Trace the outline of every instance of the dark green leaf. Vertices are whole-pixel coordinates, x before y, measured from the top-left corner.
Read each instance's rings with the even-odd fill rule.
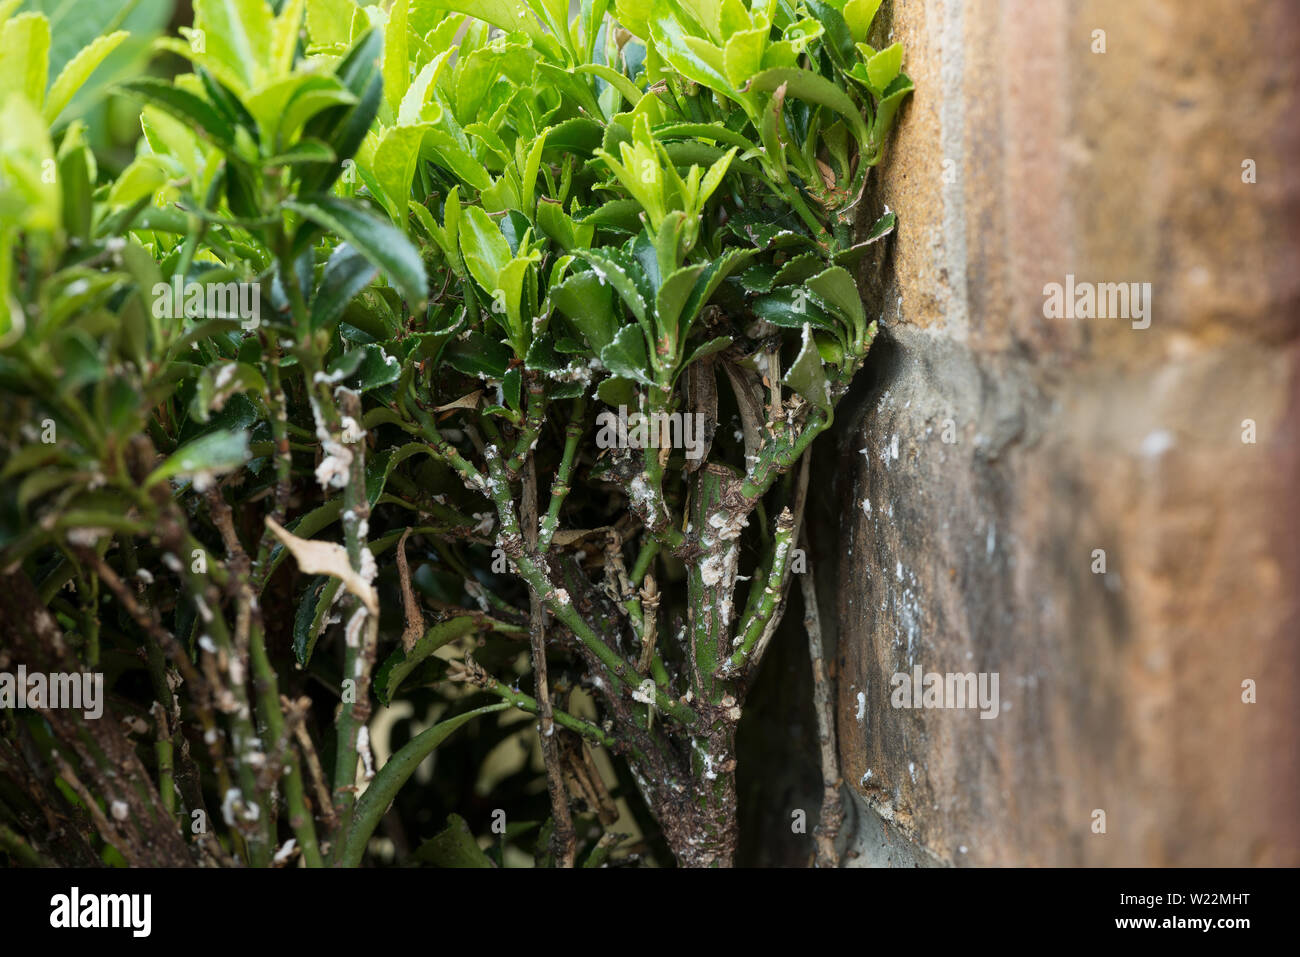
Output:
[[[422,305],[427,297],[427,278],[420,254],[405,235],[387,222],[353,204],[329,195],[322,195],[308,199],[284,202],[284,206],[339,236],[385,273],[391,283],[416,310]]]

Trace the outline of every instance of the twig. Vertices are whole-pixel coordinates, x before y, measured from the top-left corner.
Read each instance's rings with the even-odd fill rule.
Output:
[[[251,659],[258,710],[272,747],[269,756],[262,757],[269,774],[259,782],[269,798],[274,799],[281,766],[288,767],[284,777],[284,786],[290,824],[298,841],[304,860],[309,867],[319,867],[322,863],[312,818],[307,809],[300,765],[292,750],[283,750],[288,734],[281,710],[277,676],[266,649],[264,632],[259,611],[254,622],[254,613],[257,603],[250,580],[250,561],[234,528],[232,511],[217,488],[208,491],[209,511],[220,531],[227,553],[227,561],[235,577],[237,596],[235,651],[243,660]],[[272,827],[269,818],[274,811],[273,805],[268,810],[268,827]],[[272,830],[270,837],[273,845],[275,836]]]
[[[554,734],[554,721],[550,699],[545,644],[545,611],[536,588],[530,586],[530,634],[531,654],[536,686],[535,691],[539,709],[539,733],[553,818],[555,823],[551,839],[557,867],[572,868],[576,853],[576,838],[568,801],[568,795],[559,761]],[[538,532],[536,470],[534,459],[530,451],[524,461],[521,510],[525,538],[529,549],[537,549]]]
[[[316,794],[320,817],[329,831],[333,832],[337,824],[329,789],[319,757],[304,721],[300,720],[294,723],[293,732],[308,768]],[[286,697],[282,696],[280,701],[285,709],[291,708],[300,713],[304,712],[312,705],[309,698],[301,698],[295,703],[290,703]]]
[[[839,773],[833,704],[824,659],[824,652],[813,568],[809,557],[807,568],[800,576],[804,610],[804,622],[808,636],[813,678],[813,696],[818,728],[823,786],[823,793],[820,820],[814,832],[817,847],[816,866],[820,868],[835,868],[840,863],[836,843],[844,814],[841,796],[841,778]],[[806,553],[809,547],[805,535],[802,541]]]
[[[22,865],[32,867],[54,867],[53,863],[43,857],[18,834],[4,824],[0,822],[0,846]]]
[[[403,531],[396,550],[396,560],[406,622],[401,640],[404,651],[409,653],[424,633],[425,625],[419,602],[416,598],[412,589],[409,568],[406,556],[405,545],[411,531],[409,527]]]
[[[542,522],[537,545],[538,552],[544,554],[548,551],[559,524],[559,512],[571,489],[570,477],[577,447],[582,435],[583,417],[585,406],[583,399],[574,399],[572,414],[566,429],[566,439],[561,461],[552,485],[547,513]]]
[[[762,659],[782,620],[789,593],[789,579],[791,572],[791,563],[787,563],[782,576],[779,588],[779,601],[774,613],[768,619],[762,633],[754,646],[749,665],[751,673]],[[807,496],[811,456],[805,451],[797,478],[792,511],[794,521],[789,540],[793,543],[800,541]]]
[[[492,481],[490,491],[497,508],[501,545],[515,563],[519,574],[541,597],[547,608],[565,626],[605,669],[610,679],[615,681],[630,693],[639,687],[634,668],[620,657],[577,612],[567,594],[553,584],[541,559],[525,547],[500,455],[493,446],[485,450],[485,458]],[[660,689],[656,691],[654,705],[662,713],[670,714],[681,724],[688,726],[695,724],[697,716],[690,706],[669,696]]]

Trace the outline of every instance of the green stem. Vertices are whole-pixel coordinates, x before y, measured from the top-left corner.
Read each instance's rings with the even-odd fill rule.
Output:
[[[501,545],[513,559],[520,575],[535,591],[553,615],[581,641],[607,669],[611,677],[630,691],[640,687],[634,668],[606,644],[577,612],[567,594],[555,587],[537,560],[527,553],[510,496],[510,488],[499,452],[490,446],[484,451],[490,475],[489,490],[497,506]],[[660,712],[669,715],[682,724],[690,727],[697,717],[692,709],[657,689],[655,705]]]
[[[539,554],[545,554],[549,549],[554,535],[558,528],[560,510],[571,489],[570,479],[577,448],[582,435],[583,415],[585,407],[585,401],[581,397],[574,400],[571,416],[566,429],[566,440],[560,464],[552,486],[546,515],[542,521],[537,548]]]
[[[742,668],[753,651],[768,622],[780,604],[784,584],[785,570],[789,562],[794,530],[794,516],[786,508],[778,518],[770,570],[753,615],[749,618],[737,649],[722,666],[722,675],[735,676]]]

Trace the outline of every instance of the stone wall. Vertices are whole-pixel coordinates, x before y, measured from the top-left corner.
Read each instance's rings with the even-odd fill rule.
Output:
[[[837,634],[838,721],[843,775],[859,806],[855,862],[1066,865],[1300,864],[1300,587],[1297,332],[1300,327],[1300,96],[1300,5],[1246,0],[1232,5],[1156,0],[892,0],[877,29],[904,43],[917,90],[864,204],[873,213],[886,203],[901,219],[882,261],[864,264],[864,290],[885,331],[838,419],[836,442],[816,450],[838,484],[818,502],[815,550]],[[927,672],[998,672],[1000,712],[892,708],[890,676],[919,665]],[[1045,283],[1150,282],[1150,327],[1121,318],[1044,318]],[[1242,702],[1247,679],[1256,683],[1257,703]],[[1242,182],[1248,158],[1257,182]]]

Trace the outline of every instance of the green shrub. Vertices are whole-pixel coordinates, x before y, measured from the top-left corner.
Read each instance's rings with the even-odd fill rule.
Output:
[[[79,853],[138,863],[208,859],[266,865],[290,834],[307,865],[361,863],[378,822],[419,763],[462,725],[507,737],[506,708],[538,714],[550,813],[539,830],[513,821],[508,840],[531,834],[539,863],[601,862],[622,853],[590,747],[612,758],[621,798],[648,809],[679,864],[730,864],[736,846],[735,735],[747,689],[780,620],[797,561],[810,443],[825,429],[876,335],[853,276],[865,248],[893,229],[893,215],[865,216],[862,190],[910,86],[897,43],[877,52],[866,41],[879,0],[583,0],[497,0],[357,6],[350,0],[196,0],[194,29],[154,44],[193,72],[129,80],[115,88],[141,106],[138,154],[115,178],[101,173],[82,122],[56,122],[67,99],[120,37],[98,39],[46,89],[44,18],[22,13],[5,21],[0,62],[0,387],[5,395],[3,520],[10,658],[55,672],[64,666],[107,672],[117,714],[146,728],[134,742],[111,720],[94,730],[5,711],[6,738],[29,741],[49,760],[33,763],[8,744],[0,762],[0,825],[14,855],[69,855],[28,835],[32,806],[55,793],[69,817],[89,821]],[[368,732],[375,709],[404,699],[443,715],[376,769]],[[429,863],[489,863],[456,817],[414,857]]]

